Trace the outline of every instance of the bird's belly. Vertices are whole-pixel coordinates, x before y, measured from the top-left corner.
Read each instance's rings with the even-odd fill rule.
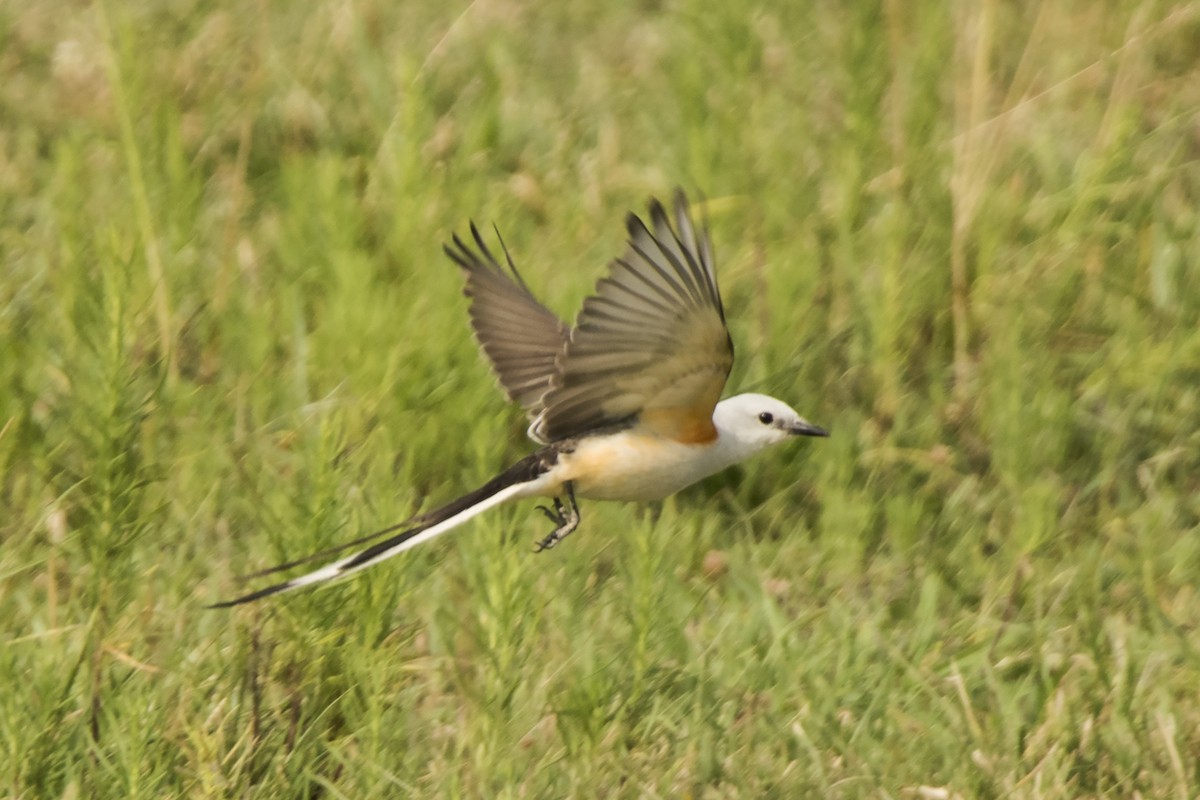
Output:
[[[573,451],[560,456],[563,480],[572,480],[577,496],[602,500],[654,500],[663,498],[716,471],[712,458],[713,444],[690,445],[656,437],[624,433],[582,440]]]

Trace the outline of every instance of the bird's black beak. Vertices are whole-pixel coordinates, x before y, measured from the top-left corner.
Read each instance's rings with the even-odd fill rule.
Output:
[[[789,426],[787,429],[788,433],[794,436],[805,436],[828,437],[829,433],[825,429],[807,422],[801,421]]]

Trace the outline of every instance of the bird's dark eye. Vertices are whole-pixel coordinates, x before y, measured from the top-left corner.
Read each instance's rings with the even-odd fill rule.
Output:
[[[758,418],[762,424],[769,425],[773,423],[774,419],[773,415],[769,412],[763,412],[758,415]]]

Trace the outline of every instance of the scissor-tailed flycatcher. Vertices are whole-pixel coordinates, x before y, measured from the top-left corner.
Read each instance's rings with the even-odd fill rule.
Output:
[[[742,394],[718,402],[733,362],[733,345],[726,327],[707,230],[696,231],[683,192],[676,192],[673,228],[661,203],[651,200],[648,226],[634,214],[627,216],[628,248],[586,301],[572,329],[533,297],[504,248],[510,276],[491,253],[473,223],[474,248],[456,235],[444,252],[464,269],[473,330],[509,397],[523,406],[532,418],[528,436],[544,446],[473,491],[436,510],[378,532],[364,541],[407,528],[358,552],[295,578],[216,605],[229,606],[350,575],[449,531],[490,508],[520,497],[550,497],[554,505],[539,507],[557,527],[535,545],[538,551],[551,548],[577,528],[580,518],[577,497],[605,500],[659,500],[701,479],[797,435],[827,436],[780,400],[758,394]],[[266,572],[294,566],[308,558]]]

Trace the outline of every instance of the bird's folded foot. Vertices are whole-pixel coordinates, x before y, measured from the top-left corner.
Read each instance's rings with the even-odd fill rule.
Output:
[[[541,512],[556,525],[561,526],[566,522],[565,509],[560,498],[556,497],[553,500],[553,507],[546,505],[540,505],[535,508]]]
[[[578,527],[580,520],[580,515],[572,484],[568,481],[565,485],[569,506],[563,503],[560,498],[555,497],[553,510],[548,506],[537,506],[538,510],[542,511],[557,526],[554,531],[535,543],[534,548],[535,552],[551,549]]]

